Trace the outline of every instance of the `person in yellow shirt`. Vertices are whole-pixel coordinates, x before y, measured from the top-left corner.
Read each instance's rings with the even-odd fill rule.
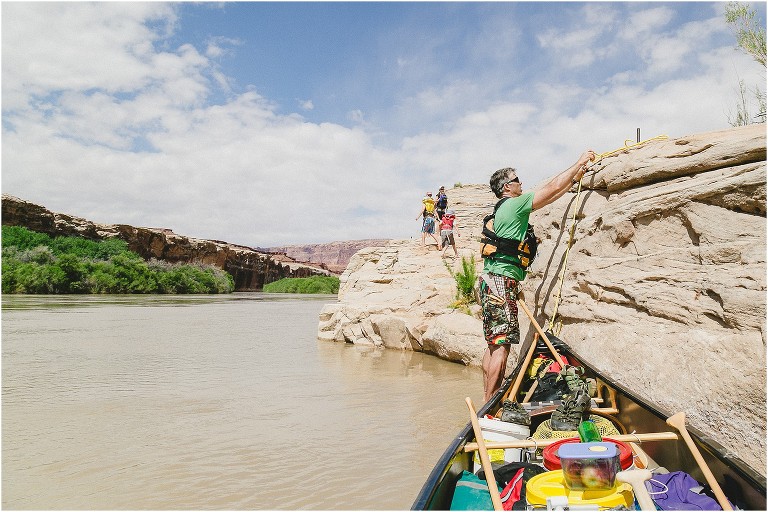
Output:
[[[435,203],[431,192],[427,192],[425,197],[422,200],[422,210],[416,218],[423,217],[422,230],[421,228],[422,235],[421,239],[422,245],[426,245],[425,242],[426,235],[429,234],[435,241],[438,252],[440,249],[440,243],[435,235]]]

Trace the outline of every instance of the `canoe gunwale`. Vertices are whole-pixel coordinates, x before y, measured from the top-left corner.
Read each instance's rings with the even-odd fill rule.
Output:
[[[451,469],[453,461],[458,457],[472,457],[463,452],[464,446],[475,437],[469,421],[440,457],[424,483],[411,508],[413,510],[429,510],[439,506],[434,503],[439,487],[444,484],[447,474]],[[753,469],[711,437],[693,427],[686,427],[700,449],[732,471],[746,483],[762,500],[763,508],[756,508],[765,510],[766,484],[766,477]],[[650,403],[618,383],[596,371],[595,366],[575,352],[562,340],[556,339],[555,347],[566,355],[596,374],[605,383],[614,389],[627,400],[636,404],[644,411],[654,416],[663,424],[671,414],[655,404]],[[478,412],[479,417],[496,410],[506,392],[511,386],[520,371],[523,361],[521,360],[505,380],[500,388]],[[526,350],[522,348],[521,355]]]

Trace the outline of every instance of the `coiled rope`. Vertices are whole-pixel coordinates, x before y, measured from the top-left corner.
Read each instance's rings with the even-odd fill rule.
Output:
[[[557,317],[558,308],[561,301],[562,291],[567,267],[567,263],[575,232],[577,212],[580,206],[580,197],[584,175],[578,182],[572,217],[568,243],[564,256],[562,268],[558,279],[559,283],[552,314],[550,318],[547,330],[558,336],[562,329],[562,321],[558,322],[557,330],[555,332],[555,321]],[[585,172],[591,172],[595,174],[599,171],[594,166],[604,158],[642,146],[649,142],[669,139],[667,135],[659,135],[630,145],[631,139],[624,140],[624,146],[617,149],[596,155]]]

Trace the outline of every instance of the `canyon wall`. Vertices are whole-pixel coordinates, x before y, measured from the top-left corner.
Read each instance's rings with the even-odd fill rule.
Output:
[[[538,255],[524,284],[525,300],[541,325],[547,325],[559,300],[555,326],[563,326],[559,336],[608,376],[670,413],[686,411],[689,424],[704,432],[719,432],[718,441],[764,475],[766,463],[766,132],[764,124],[652,142],[606,158],[594,165],[576,204],[576,188],[550,205],[532,213],[531,221],[541,241]],[[468,315],[448,308],[456,293],[455,283],[435,246],[422,246],[419,241],[397,240],[383,247],[360,250],[342,275],[338,301],[325,307],[319,316],[318,337],[322,340],[422,351],[465,364],[480,365],[485,346],[478,306]],[[448,191],[462,236],[456,239],[461,257],[475,257],[478,270],[482,268],[478,252],[481,218],[492,210],[496,200],[487,185],[471,185]],[[531,340],[534,330],[521,310],[521,333]],[[565,258],[575,208],[576,224],[572,247]],[[513,346],[510,363],[517,361],[519,346]],[[460,269],[460,261],[447,260],[454,271]],[[561,288],[559,275],[565,270]]]
[[[117,238],[125,241],[130,249],[148,260],[152,258],[173,263],[198,263],[214,265],[233,275],[236,291],[260,291],[265,284],[287,277],[307,277],[311,275],[327,275],[328,271],[308,265],[299,263],[284,255],[274,255],[262,253],[250,248],[218,241],[197,239],[176,234],[167,229],[136,227],[120,224],[97,224],[82,218],[50,211],[44,207],[3,193],[2,198],[2,225],[19,226],[54,236],[79,236],[94,240]]]
[[[338,241],[320,244],[292,245],[259,249],[264,252],[275,254],[283,254],[294,260],[320,266],[336,274],[341,274],[346,268],[352,256],[362,248],[385,246],[389,241],[385,239],[366,239],[362,240]]]

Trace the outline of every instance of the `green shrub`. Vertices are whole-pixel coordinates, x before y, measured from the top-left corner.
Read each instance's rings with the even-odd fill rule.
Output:
[[[263,291],[269,293],[289,293],[312,294],[334,294],[338,293],[339,287],[339,278],[334,276],[312,276],[305,278],[286,278],[270,283],[264,285]]]
[[[50,246],[52,242],[52,238],[47,234],[35,232],[19,226],[2,226],[2,246],[4,250],[7,247],[14,247],[21,251],[32,249],[41,246]]]
[[[137,254],[130,251],[124,241],[113,239],[102,241],[94,241],[76,237],[52,237],[20,227],[2,226],[2,292],[36,294],[67,293],[229,293],[234,290],[234,281],[231,275],[213,266],[201,265],[170,264],[163,262],[146,262]]]
[[[70,254],[82,258],[86,258],[96,260],[107,260],[114,256],[122,254],[129,253],[127,242],[117,239],[111,239],[100,241],[95,241],[77,237],[57,237],[52,240],[51,247],[54,254]]]
[[[457,289],[454,302],[449,305],[455,309],[461,309],[468,313],[469,311],[468,306],[473,303],[476,303],[474,292],[474,287],[477,279],[476,262],[473,254],[468,261],[463,255],[461,261],[462,269],[455,273],[447,261],[443,262],[448,271],[455,281],[457,286]]]

